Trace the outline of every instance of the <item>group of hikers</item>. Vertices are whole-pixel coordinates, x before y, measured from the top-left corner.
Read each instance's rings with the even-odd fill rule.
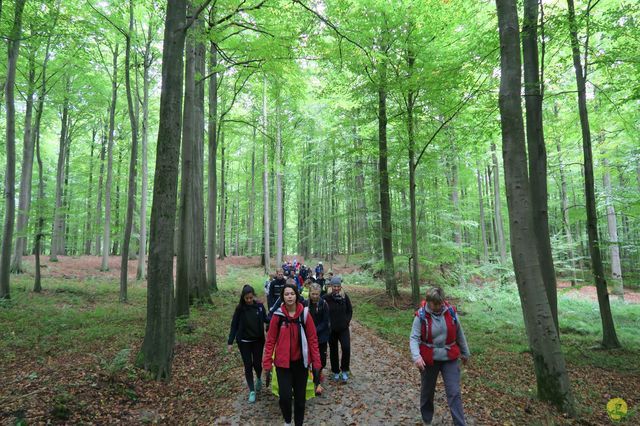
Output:
[[[303,425],[308,379],[311,374],[313,386],[312,396],[322,396],[327,353],[329,347],[331,372],[335,382],[348,383],[350,374],[350,326],[353,310],[351,302],[342,287],[342,278],[329,272],[326,280],[321,261],[313,271],[305,265],[297,264],[295,260],[284,264],[265,283],[266,307],[256,299],[256,292],[252,286],[244,284],[232,321],[227,343],[229,352],[233,347],[233,341],[237,342],[244,366],[244,372],[249,391],[248,401],[253,404],[263,385],[262,376],[264,370],[266,387],[271,383],[273,367],[275,371],[274,386],[276,381],[280,407],[286,426],[290,426],[293,418],[296,426]],[[428,290],[420,308],[416,311],[410,336],[410,349],[414,363],[421,373],[420,409],[423,422],[429,425],[433,419],[435,386],[438,375],[442,374],[451,415],[455,425],[465,425],[460,389],[460,370],[458,360],[466,364],[470,354],[455,308],[446,301],[443,289],[436,287]]]

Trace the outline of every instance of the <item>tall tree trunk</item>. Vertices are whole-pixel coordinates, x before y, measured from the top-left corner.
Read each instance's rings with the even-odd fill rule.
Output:
[[[416,175],[415,148],[416,144],[413,111],[415,105],[416,95],[413,90],[410,90],[407,96],[407,133],[409,140],[409,198],[411,229],[411,299],[415,307],[420,303],[420,256],[418,252],[418,230],[416,206]],[[410,73],[409,78],[411,78],[413,73],[413,67],[415,63],[415,55],[413,51],[409,49],[407,57]]]
[[[149,26],[143,61],[143,93],[142,108],[143,112],[141,150],[141,180],[140,225],[139,251],[138,255],[137,280],[144,280],[146,277],[146,255],[147,233],[147,204],[148,182],[148,138],[149,116],[149,92],[150,80],[149,71],[151,67],[153,58],[151,53],[152,35],[151,26]]]
[[[96,211],[96,220],[95,227],[96,237],[95,254],[99,256],[102,252],[101,234],[102,228],[102,203],[103,195],[102,197],[104,178],[104,170],[105,166],[104,162],[106,154],[107,138],[104,126],[102,128],[101,140],[100,163],[100,171],[98,183],[98,187]]]
[[[147,301],[147,319],[144,339],[137,363],[153,373],[157,379],[170,379],[174,349],[175,333],[175,305],[173,291],[173,248],[175,222],[181,127],[183,69],[183,60],[185,36],[186,0],[168,1],[164,31],[160,112],[150,228],[150,240]]]
[[[217,95],[217,45],[211,40],[209,52],[209,72],[211,76],[209,80],[208,105],[209,116],[208,117],[208,201],[207,224],[208,235],[207,238],[207,282],[209,288],[213,291],[217,291],[216,264],[216,247],[217,243],[216,239],[217,225],[217,127],[217,108],[218,104]]]
[[[264,209],[263,214],[263,221],[264,243],[263,254],[264,258],[265,274],[269,274],[271,270],[270,257],[270,232],[269,209],[269,190],[268,192],[269,182],[268,143],[267,131],[267,81],[266,76],[264,76],[263,85],[263,105],[262,116],[263,138],[263,205]]]
[[[556,276],[551,247],[548,214],[547,167],[547,157],[543,131],[542,104],[542,84],[540,80],[540,70],[538,58],[537,30],[538,20],[538,0],[525,0],[522,34],[522,45],[524,72],[526,120],[526,135],[528,150],[529,174],[533,211],[534,230],[542,274],[548,299],[556,328],[559,333],[557,299]]]
[[[181,180],[177,267],[176,298],[176,316],[188,318],[190,302],[211,303],[206,283],[204,249],[203,183],[204,103],[204,82],[200,81],[200,76],[204,75],[204,46],[196,40],[202,36],[202,22],[198,20],[187,36],[185,76],[185,92],[183,118]],[[189,10],[194,11],[196,6],[190,5]]]
[[[85,224],[84,243],[83,253],[86,255],[90,255],[91,253],[92,237],[91,232],[92,232],[91,227],[92,218],[91,213],[91,199],[93,179],[93,169],[95,145],[97,133],[97,131],[94,127],[92,130],[92,139],[90,151],[89,172],[88,187],[85,207],[87,212],[87,219]]]
[[[240,187],[239,189],[240,183],[238,179],[236,189],[236,200],[235,215],[236,219],[235,234],[235,241],[234,256],[240,256],[239,249],[239,244],[240,234],[239,232],[241,223],[240,216]]]
[[[283,249],[283,191],[282,158],[281,160],[282,148],[281,121],[279,102],[279,96],[276,102],[276,150],[275,166],[276,170],[276,227],[276,264],[278,267],[282,265]]]
[[[387,138],[386,83],[387,64],[383,61],[379,68],[378,103],[378,145],[379,150],[378,157],[379,187],[380,199],[381,225],[381,238],[384,261],[386,291],[389,296],[394,297],[398,295],[397,284],[395,278],[393,249],[392,238],[391,205],[389,191],[388,156]]]
[[[252,195],[255,194],[255,166],[256,136],[256,126],[254,126],[253,131],[252,147],[251,160],[251,189],[249,199],[249,210],[247,228],[247,254],[252,256],[253,252],[253,241],[254,227],[255,205],[255,197]]]
[[[496,153],[495,143],[492,142],[491,146],[493,167],[494,204],[494,209],[495,213],[494,216],[496,232],[496,236],[501,263],[505,264],[507,260],[506,251],[506,247],[503,223],[501,207],[500,180],[499,165]]]
[[[589,250],[591,257],[591,265],[596,285],[603,330],[602,346],[606,348],[616,348],[620,346],[613,321],[605,276],[600,249],[600,240],[598,234],[592,154],[591,137],[586,98],[586,69],[582,68],[574,5],[573,0],[568,0],[568,15],[573,61],[578,93],[578,106],[581,126],[584,162],[584,179],[587,216],[587,229]]]
[[[116,170],[115,207],[115,217],[114,228],[116,231],[120,229],[120,216],[121,180],[122,156],[122,151],[124,147],[120,145],[116,147],[117,149],[117,166]],[[117,255],[119,251],[119,243],[120,241],[117,237],[113,242],[113,246],[111,252],[113,256]]]
[[[459,183],[457,158],[454,156],[451,166],[451,199],[454,211],[454,215],[455,219],[453,236],[458,252],[459,262],[457,270],[457,281],[460,286],[463,282],[463,275],[462,273],[464,266],[462,236],[461,215],[459,197]]]
[[[67,136],[65,159],[62,203],[62,209],[64,213],[62,216],[62,229],[60,241],[60,253],[65,255],[69,254],[68,246],[72,248],[74,247],[69,235],[69,213],[71,209],[71,189],[69,186],[71,138],[73,124],[70,118],[68,128]]]
[[[69,101],[68,96],[70,89],[70,81],[67,77],[65,96],[63,101],[59,147],[56,176],[55,205],[53,220],[53,229],[51,241],[51,246],[50,261],[57,262],[57,255],[64,255],[64,229],[63,196],[64,173],[66,160],[68,138],[69,116],[68,118],[69,108]]]
[[[416,192],[416,178],[415,149],[414,109],[416,97],[414,90],[410,89],[407,95],[406,107],[407,111],[407,121],[406,119],[408,138],[409,176],[410,219],[411,235],[411,278],[412,300],[414,306],[418,306],[420,299],[419,266],[419,259],[417,229]],[[408,80],[412,79],[415,60],[415,52],[411,49],[407,49],[407,62],[409,70]]]
[[[220,187],[220,218],[219,231],[218,254],[218,258],[222,260],[226,257],[226,224],[227,202],[225,172],[225,158],[224,131],[220,130],[220,142],[221,158]]]
[[[34,134],[32,124],[33,108],[35,89],[35,52],[30,52],[28,60],[29,65],[28,78],[28,84],[26,96],[26,106],[24,126],[23,151],[19,201],[15,245],[11,266],[11,272],[18,273],[24,272],[22,266],[22,256],[26,249],[27,234],[27,226],[28,222],[31,197],[31,188],[34,153]]]
[[[211,304],[212,302],[207,284],[205,253],[205,232],[204,193],[204,144],[205,110],[204,106],[205,98],[205,82],[202,78],[206,71],[206,47],[203,41],[204,27],[202,19],[198,19],[195,24],[197,41],[195,49],[195,70],[196,74],[195,93],[195,147],[193,151],[192,172],[193,191],[194,195],[192,199],[193,205],[192,209],[193,215],[193,255],[192,272],[195,277],[191,282],[190,293],[190,301],[202,304]]]
[[[607,215],[607,219],[609,238],[609,244],[611,260],[611,264],[613,287],[613,291],[620,299],[624,300],[624,293],[622,272],[620,256],[620,251],[618,237],[616,212],[613,204],[612,195],[611,179],[610,174],[608,160],[604,158],[603,163],[605,170],[603,181],[606,197]]]
[[[567,241],[566,242],[568,249],[568,255],[571,267],[571,282],[572,286],[576,284],[576,268],[575,261],[574,244],[570,225],[568,212],[569,208],[568,201],[567,185],[559,140],[556,145],[558,155],[560,179],[561,181],[561,204],[563,227]],[[553,108],[557,111],[557,108]]]
[[[111,218],[111,191],[113,175],[112,167],[113,163],[114,130],[115,122],[115,113],[117,98],[117,76],[118,44],[116,44],[113,53],[113,63],[112,86],[109,116],[108,145],[107,146],[107,161],[106,172],[107,174],[105,186],[105,200],[104,227],[102,253],[101,271],[109,271],[109,266],[108,262],[110,250],[110,238],[111,228],[110,224]]]
[[[125,66],[125,80],[128,110],[131,128],[132,143],[131,146],[131,154],[129,168],[129,175],[126,218],[124,236],[122,243],[120,283],[120,302],[127,302],[127,287],[128,271],[129,249],[133,223],[137,177],[136,172],[138,144],[138,119],[135,111],[130,78],[131,48],[131,38],[134,32],[133,21],[133,0],[129,0],[129,29],[126,39]]]
[[[367,219],[366,196],[364,185],[365,181],[364,172],[364,165],[362,159],[361,144],[361,140],[359,136],[357,127],[355,125],[353,129],[354,137],[354,145],[356,158],[355,163],[355,167],[356,213],[356,232],[354,238],[354,251],[357,253],[363,253],[366,251],[368,244]]]
[[[51,43],[51,32],[47,38],[47,42],[43,62],[41,76],[42,82],[39,90],[37,110],[33,135],[38,166],[37,214],[34,250],[35,259],[34,287],[33,291],[39,293],[42,288],[41,281],[40,260],[40,256],[42,252],[41,243],[43,237],[44,215],[43,207],[44,197],[44,189],[43,166],[40,150],[40,125],[42,116],[44,109],[44,102],[47,91],[47,67]],[[59,14],[57,11],[51,28],[55,28]]]
[[[483,249],[482,262],[488,262],[489,254],[487,238],[486,223],[484,209],[483,192],[482,183],[481,168],[479,162],[477,165],[477,181],[479,201],[480,224]]]
[[[18,58],[22,25],[22,16],[25,0],[16,0],[15,7],[14,23],[10,35],[8,48],[7,77],[5,87],[6,131],[6,157],[7,165],[6,169],[4,194],[5,200],[5,213],[0,262],[0,299],[10,299],[10,271],[11,249],[15,216],[15,128],[15,86],[17,62]]]
[[[574,414],[574,404],[563,354],[561,350],[559,338],[544,290],[544,283],[538,260],[533,224],[532,203],[527,175],[524,127],[521,102],[521,78],[520,45],[516,0],[496,0],[500,35],[501,67],[501,79],[499,101],[501,120],[503,151],[510,229],[511,253],[524,317],[524,321],[533,357],[537,381],[538,395],[541,399],[550,401],[564,411]]]
[[[193,214],[192,207],[193,190],[192,173],[195,144],[195,38],[192,28],[187,34],[185,50],[184,97],[182,137],[182,142],[179,203],[178,230],[177,234],[178,240],[176,267],[176,289],[175,293],[176,309],[176,317],[181,318],[188,318],[190,313],[189,302],[190,279],[194,277],[189,275],[193,252]],[[189,15],[193,12],[193,4],[189,3],[188,8]]]
[[[40,293],[42,288],[41,283],[40,256],[42,251],[41,248],[41,243],[43,235],[44,217],[43,205],[44,199],[44,189],[43,166],[40,149],[40,135],[38,131],[36,131],[35,138],[35,143],[36,157],[38,165],[38,181],[37,210],[37,216],[34,253],[35,257],[34,292]],[[43,71],[43,87],[46,87],[46,75]],[[39,116],[43,110],[39,110],[38,112]],[[40,108],[43,108],[44,104],[40,104]]]

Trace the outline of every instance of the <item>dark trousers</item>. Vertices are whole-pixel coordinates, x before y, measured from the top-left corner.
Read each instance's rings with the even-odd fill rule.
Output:
[[[276,371],[279,388],[279,405],[284,418],[285,423],[291,423],[292,415],[292,398],[293,396],[295,423],[296,426],[301,426],[304,420],[305,402],[306,394],[305,396],[308,374],[308,370],[304,366],[303,359],[290,362],[290,368],[286,368],[276,367]]]
[[[262,358],[264,343],[263,341],[255,341],[251,342],[239,342],[238,344],[244,366],[245,377],[250,391],[255,391],[253,372],[254,370],[258,379],[261,377],[262,369]]]
[[[460,370],[457,359],[453,361],[434,361],[434,366],[426,366],[421,375],[421,392],[420,405],[422,420],[429,424],[432,420],[434,412],[434,395],[438,374],[441,373],[443,378],[448,403],[454,425],[458,426],[462,426],[466,425],[463,411],[460,387]]]
[[[350,370],[350,332],[348,327],[346,329],[338,331],[331,331],[330,340],[329,339],[330,353],[331,369],[334,374],[338,373],[341,371],[345,372]],[[340,365],[338,361],[338,342],[342,349],[342,355]]]
[[[326,366],[327,356],[327,352],[328,342],[322,342],[324,343],[319,343],[319,350],[322,368],[322,369]],[[320,384],[320,373],[321,369],[317,370],[314,370],[314,383],[316,386]]]

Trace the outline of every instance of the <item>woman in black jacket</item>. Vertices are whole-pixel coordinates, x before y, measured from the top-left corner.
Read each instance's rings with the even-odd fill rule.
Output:
[[[255,290],[249,285],[245,285],[242,290],[240,300],[235,310],[232,321],[228,341],[228,350],[231,351],[233,342],[236,339],[242,358],[245,371],[245,377],[250,391],[248,401],[252,404],[256,399],[256,392],[261,390],[262,384],[261,376],[262,372],[262,355],[265,342],[264,328],[264,324],[268,322],[265,307],[255,299]],[[257,378],[254,387],[254,382],[253,371],[255,371]]]
[[[341,380],[346,383],[349,377],[350,361],[350,334],[349,327],[353,312],[351,303],[349,298],[342,289],[342,277],[336,276],[330,280],[331,293],[326,295],[324,299],[329,306],[330,328],[331,329],[329,342],[331,367],[335,381]],[[340,345],[342,352],[341,360],[339,358],[338,345]]]
[[[319,348],[321,363],[321,368],[313,371],[315,390],[316,395],[321,395],[323,391],[321,384],[322,370],[326,366],[327,356],[327,349],[330,336],[329,319],[329,307],[326,301],[320,296],[321,292],[320,284],[314,283],[310,285],[309,299],[304,301],[304,305],[308,307],[314,322],[318,339]]]

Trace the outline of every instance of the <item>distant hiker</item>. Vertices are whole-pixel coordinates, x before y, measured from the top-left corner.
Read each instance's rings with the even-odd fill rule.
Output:
[[[320,261],[316,267],[315,266],[315,271],[316,277],[320,274],[322,273],[323,275],[324,271],[324,267],[321,261]]]
[[[255,290],[249,285],[245,285],[242,290],[239,302],[235,310],[231,324],[228,340],[228,350],[231,351],[233,347],[233,340],[237,342],[240,351],[244,366],[246,382],[249,388],[249,395],[248,400],[251,404],[256,401],[256,392],[260,391],[262,384],[261,376],[262,372],[262,368],[261,359],[265,343],[264,326],[267,321],[266,311],[264,305],[255,299]],[[257,379],[254,387],[254,380],[253,371],[255,371]]]
[[[282,289],[287,284],[293,285],[297,287],[297,283],[296,279],[295,279],[291,277],[285,279],[285,282],[277,296],[274,303],[269,310],[268,314],[267,314],[269,322],[271,320],[272,316],[275,312],[277,310],[278,310],[283,302],[280,296]],[[305,299],[302,296],[299,291],[300,298],[303,300]],[[269,327],[270,326],[267,326],[267,331]]]
[[[327,293],[326,286],[326,280],[324,277],[324,276],[323,272],[320,272],[317,276],[315,282],[320,286],[321,290],[321,296],[323,296]]]
[[[313,282],[310,277],[305,280],[302,291],[302,296],[304,300],[308,300],[310,296],[311,289]]]
[[[275,278],[275,274],[274,273],[270,273],[267,280],[265,281],[264,286],[264,293],[265,297],[268,297],[271,283]]]
[[[291,425],[292,417],[292,396],[294,401],[294,417],[296,426],[302,426],[304,419],[306,386],[310,368],[320,368],[321,364],[318,348],[318,340],[313,319],[309,314],[309,309],[304,307],[299,301],[300,297],[296,286],[288,283],[282,288],[281,299],[284,301],[272,316],[266,342],[262,363],[265,370],[269,371],[275,364],[279,390],[279,403],[286,425]]]
[[[267,301],[269,309],[273,308],[276,301],[280,295],[282,289],[286,283],[283,270],[281,269],[277,269],[276,274],[276,278],[271,282],[268,294],[267,295]]]
[[[286,262],[285,261],[282,265],[283,272],[285,277],[288,277],[290,274],[290,264],[289,264]]]
[[[301,267],[299,275],[302,277],[303,282],[306,281],[310,274],[310,271],[304,263]]]
[[[349,298],[342,290],[342,277],[336,276],[330,280],[331,293],[326,295],[325,299],[329,306],[330,326],[331,329],[329,342],[331,367],[335,381],[341,380],[344,382],[348,381],[350,365],[350,332],[349,327],[352,316],[352,306]],[[338,343],[342,350],[342,356],[339,363]]]
[[[305,301],[304,305],[308,307],[316,328],[318,340],[320,358],[321,362],[321,367],[314,370],[314,382],[316,395],[321,395],[323,391],[321,384],[323,376],[322,371],[326,365],[327,357],[327,347],[330,336],[329,319],[329,307],[327,303],[320,295],[321,289],[317,283],[313,283],[310,287],[309,299]]]
[[[436,287],[429,289],[420,309],[416,312],[410,337],[410,349],[414,363],[421,373],[421,387],[420,408],[423,421],[428,424],[432,421],[434,410],[434,395],[438,373],[442,374],[448,403],[453,421],[456,426],[465,425],[460,386],[460,369],[458,363],[459,358],[465,365],[471,355],[455,309],[446,301],[444,291],[440,288]]]
[[[334,275],[332,271],[328,271],[326,276],[327,284],[328,282],[330,286],[330,283]]]

